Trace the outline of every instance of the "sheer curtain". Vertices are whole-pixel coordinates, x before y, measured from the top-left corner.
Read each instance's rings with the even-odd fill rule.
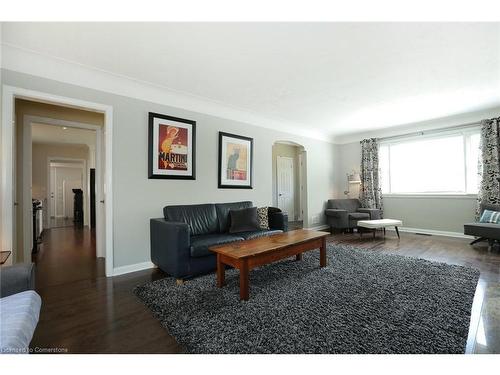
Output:
[[[379,145],[377,139],[373,138],[368,139],[361,140],[361,176],[360,199],[362,207],[367,208],[376,208],[380,210],[382,218],[383,210],[383,203],[380,179],[379,156]]]
[[[493,204],[500,204],[499,193],[500,195],[500,184],[498,180],[500,176],[499,159],[499,122],[500,118],[494,118],[481,121],[480,154],[478,165],[479,189],[477,199],[476,218],[479,219],[482,205]]]

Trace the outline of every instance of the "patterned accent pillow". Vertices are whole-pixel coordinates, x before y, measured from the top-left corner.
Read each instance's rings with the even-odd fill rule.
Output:
[[[268,211],[268,207],[260,207],[262,208],[257,208],[257,213],[259,225],[262,230],[267,230],[271,229],[269,227]]]
[[[491,223],[500,224],[500,212],[496,211],[488,210],[484,210],[482,216],[481,214],[480,223]]]

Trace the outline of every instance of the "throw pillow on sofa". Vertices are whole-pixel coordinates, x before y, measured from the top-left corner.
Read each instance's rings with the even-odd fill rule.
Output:
[[[243,232],[256,231],[260,230],[260,227],[257,212],[257,207],[249,207],[251,208],[246,208],[234,210],[229,210],[230,224],[229,233],[236,233]]]
[[[259,224],[261,230],[268,230],[270,229],[269,224],[268,211],[268,207],[259,207],[261,208],[257,208],[257,212]]]
[[[491,223],[500,224],[500,211],[484,210],[482,214],[480,219],[480,223]]]

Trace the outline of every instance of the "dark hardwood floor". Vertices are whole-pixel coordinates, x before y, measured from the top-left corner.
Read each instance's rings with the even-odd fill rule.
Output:
[[[42,309],[38,326],[31,344],[31,348],[61,348],[70,353],[180,353],[182,349],[131,291],[136,285],[165,277],[164,273],[156,269],[147,270],[110,278],[104,277],[104,261],[95,259],[95,241],[93,233],[89,230],[70,227],[51,229],[46,233],[39,252],[33,259],[37,264],[37,290],[42,298]],[[500,353],[500,255],[497,251],[491,251],[483,244],[473,247],[464,239],[401,233],[401,240],[388,230],[386,238],[379,236],[375,239],[367,236],[360,239],[358,234],[335,235],[328,238],[328,242],[348,244],[371,251],[386,252],[475,267],[482,271],[473,308],[467,351],[478,353]]]
[[[301,229],[303,228],[303,221],[289,221],[288,224],[288,230],[292,230]]]
[[[148,270],[110,278],[104,277],[104,259],[95,257],[95,236],[90,230],[71,227],[48,229],[38,253],[34,258],[37,266],[36,273],[36,288],[42,299],[42,308],[39,321],[30,348],[55,349],[61,348],[62,352],[75,353],[179,353],[181,349],[176,342],[135,296],[131,290],[139,284],[165,277],[167,275],[156,269]]]

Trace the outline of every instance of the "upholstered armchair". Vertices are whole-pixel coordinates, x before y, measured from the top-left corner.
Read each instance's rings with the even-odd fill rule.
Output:
[[[327,207],[325,214],[327,218],[327,223],[330,227],[332,233],[336,230],[343,231],[347,230],[352,231],[352,229],[357,227],[357,221],[362,220],[372,220],[381,219],[380,209],[362,208],[359,199],[332,199],[328,200]]]

